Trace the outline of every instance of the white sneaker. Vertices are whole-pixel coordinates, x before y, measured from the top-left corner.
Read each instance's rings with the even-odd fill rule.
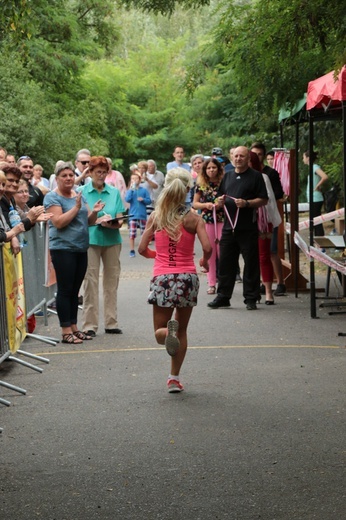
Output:
[[[170,393],[178,393],[184,390],[184,388],[182,384],[178,381],[174,379],[168,379],[167,384],[169,394]]]
[[[177,351],[178,350],[180,346],[180,342],[177,336],[176,335],[179,328],[179,324],[177,320],[172,319],[167,322],[167,326],[168,332],[165,341],[165,346],[167,351],[170,356],[172,356],[176,355]]]

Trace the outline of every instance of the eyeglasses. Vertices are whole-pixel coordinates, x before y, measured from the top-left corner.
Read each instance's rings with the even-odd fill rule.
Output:
[[[7,178],[6,180],[8,181],[6,182],[13,183],[19,184],[20,180],[18,179],[11,179]]]
[[[83,165],[86,165],[90,163],[90,161],[77,161],[79,162]]]
[[[25,156],[21,156],[18,160],[18,161],[23,160],[31,160],[31,157],[26,155]]]
[[[29,191],[27,190],[21,190],[16,192],[18,193],[16,194],[29,194]]]

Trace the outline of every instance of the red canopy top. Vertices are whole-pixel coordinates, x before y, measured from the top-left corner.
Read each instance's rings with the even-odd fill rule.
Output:
[[[313,81],[309,82],[307,93],[307,110],[310,110],[314,108],[323,108],[331,104],[332,105],[338,104],[342,101],[346,101],[346,66],[343,66],[336,80],[334,78],[334,71],[331,72]]]

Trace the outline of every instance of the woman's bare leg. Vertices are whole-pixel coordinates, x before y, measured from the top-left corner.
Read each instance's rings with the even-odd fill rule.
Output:
[[[187,348],[187,329],[193,308],[194,307],[186,307],[182,308],[176,308],[176,310],[174,318],[178,321],[179,325],[177,336],[180,342],[180,346],[175,356],[171,357],[171,374],[178,376],[186,354]]]
[[[158,344],[163,345],[165,344],[165,340],[167,335],[167,322],[171,319],[174,309],[175,308],[160,307],[156,305],[153,305],[153,319],[155,335],[156,340]]]
[[[160,307],[156,305],[153,305],[153,316],[155,335],[156,340],[158,344],[164,345],[167,334],[167,322],[171,319],[174,309],[175,311],[174,319],[178,320],[179,326],[177,336],[180,342],[180,346],[176,354],[171,359],[171,375],[175,375],[178,376],[186,354],[187,348],[187,329],[193,308],[194,307],[175,308],[177,309],[171,308]]]

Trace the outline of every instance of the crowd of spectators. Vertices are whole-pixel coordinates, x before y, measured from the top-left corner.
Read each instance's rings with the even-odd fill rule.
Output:
[[[101,266],[104,279],[103,286],[105,333],[121,334],[117,319],[117,290],[119,282],[122,235],[119,229],[126,223],[130,244],[130,258],[136,258],[135,240],[138,233],[142,235],[164,187],[166,173],[175,168],[181,168],[188,172],[191,180],[191,188],[186,192],[185,207],[193,212],[199,213],[204,221],[213,251],[207,275],[208,294],[216,294],[216,298],[208,305],[215,309],[229,305],[234,283],[239,279],[239,255],[244,259],[243,287],[245,304],[248,310],[255,310],[260,297],[260,261],[257,216],[262,214],[259,208],[267,206],[268,200],[275,205],[283,196],[279,174],[270,166],[273,152],[266,153],[263,143],[252,144],[251,151],[259,157],[255,167],[250,161],[250,151],[245,147],[231,147],[228,158],[219,147],[213,148],[210,155],[194,154],[187,162],[184,148],[179,145],[173,149],[173,161],[167,162],[164,174],[153,159],[142,160],[131,166],[126,182],[122,173],[113,167],[111,158],[93,155],[86,147],[75,153],[74,164],[58,159],[53,173],[48,177],[41,164],[36,164],[28,154],[16,158],[0,146],[0,226],[1,240],[10,242],[15,256],[21,248],[17,235],[31,229],[37,221],[48,221],[51,253],[58,276],[57,306],[64,342],[77,343],[92,339],[98,332],[98,282]],[[267,265],[269,257],[278,283],[274,295],[284,295],[286,290],[277,253],[277,225],[271,224],[266,231]],[[70,279],[66,285],[65,254],[62,262],[58,253],[62,250],[82,254],[84,261],[78,261],[79,270],[73,296],[67,292],[66,286],[73,286]],[[77,328],[76,297],[84,301],[82,331]],[[22,223],[12,229],[9,214],[11,209],[17,211]],[[66,318],[66,301],[69,297],[74,301],[72,314]],[[271,287],[266,291],[266,303],[274,304]],[[269,179],[272,190],[267,189],[268,180],[263,180],[264,173]],[[64,243],[65,236],[71,234],[70,238]]]

